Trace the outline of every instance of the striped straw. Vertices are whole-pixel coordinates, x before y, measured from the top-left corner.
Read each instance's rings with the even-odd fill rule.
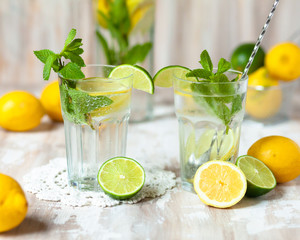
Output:
[[[279,4],[279,0],[275,0],[275,1],[271,10],[271,11],[268,16],[267,19],[266,23],[265,23],[259,36],[252,52],[248,62],[245,68],[241,78],[242,79],[246,76],[257,52],[265,34],[268,27],[276,9],[277,5]]]

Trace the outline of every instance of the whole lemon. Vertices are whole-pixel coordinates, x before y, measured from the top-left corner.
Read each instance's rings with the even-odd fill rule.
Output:
[[[59,87],[58,81],[53,81],[55,82],[50,82],[43,90],[41,96],[41,102],[47,114],[52,120],[57,121],[61,121],[62,123],[63,119],[61,109],[61,105]]]
[[[257,158],[266,164],[270,169],[273,173],[278,183],[282,183],[290,181],[294,179],[300,175],[300,149],[298,145],[292,140],[286,137],[280,136],[269,136],[260,139],[253,144],[249,149],[247,154]]]
[[[42,105],[40,101],[36,97],[29,93],[25,91],[13,91],[3,95],[0,99],[0,126],[8,130],[15,131],[26,131],[34,128],[38,126],[44,114],[44,110]]]
[[[12,229],[19,225],[24,219],[26,215],[28,207],[28,204],[24,193],[17,181],[10,177],[6,175],[0,173],[0,190],[1,188],[0,195],[0,232],[4,232]]]
[[[300,48],[296,44],[289,42],[285,42],[276,45],[272,48],[269,51],[266,55],[265,60],[265,65],[271,75],[276,78],[285,81],[290,81],[295,79],[300,76]]]
[[[249,75],[248,87],[246,101],[246,105],[245,109],[248,114],[252,117],[258,119],[264,119],[269,118],[275,115],[279,110],[281,106],[282,98],[282,93],[281,89],[279,85],[279,81],[273,78],[269,75],[267,69],[264,67],[262,67],[253,73]]]

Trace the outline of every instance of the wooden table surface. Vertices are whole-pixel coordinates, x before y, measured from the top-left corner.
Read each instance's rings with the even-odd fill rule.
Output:
[[[26,192],[29,208],[26,218],[20,226],[6,233],[0,234],[0,240],[19,239],[25,240],[32,239],[227,239],[299,239],[300,229],[300,177],[288,183],[279,185],[272,191],[266,195],[255,199],[244,198],[240,203],[228,209],[218,209],[206,206],[198,199],[197,195],[182,190],[179,185],[162,196],[154,199],[148,199],[133,205],[121,205],[107,208],[93,207],[73,207],[64,205],[60,203],[40,200],[33,194]],[[23,133],[10,132],[0,129],[0,172],[13,176],[23,185],[23,176],[34,168],[47,164],[53,158],[65,156],[65,149],[63,124],[51,122],[48,118],[44,117],[42,124],[34,130]],[[143,162],[151,163],[156,166],[175,172],[179,177],[178,142],[177,120],[174,115],[172,106],[160,106],[155,107],[155,119],[150,122],[130,124],[128,135],[128,148],[127,155]],[[240,154],[245,154],[250,145],[260,137],[275,134],[283,135],[292,138],[300,145],[300,116],[295,113],[290,120],[275,125],[267,126],[247,120],[243,122],[240,149]],[[299,112],[299,104],[295,112]]]

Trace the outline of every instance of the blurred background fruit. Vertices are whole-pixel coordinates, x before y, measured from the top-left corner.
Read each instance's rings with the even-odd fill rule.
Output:
[[[269,118],[277,114],[281,106],[282,98],[282,92],[280,88],[279,81],[273,78],[269,75],[267,69],[264,67],[262,67],[249,75],[248,86],[246,101],[246,105],[245,109],[247,114],[254,118],[259,119],[264,119]]]
[[[231,56],[231,60],[232,68],[239,71],[243,72],[244,69],[254,48],[255,44],[253,43],[247,43],[239,45],[237,48],[235,48]],[[256,70],[264,65],[265,52],[264,51],[260,46],[249,70],[248,74],[250,74]]]
[[[143,18],[153,5],[153,1],[147,0],[125,0],[128,11],[130,16],[131,24],[131,29],[135,28],[136,24]],[[93,0],[97,2],[97,11],[98,9],[97,17],[98,23],[104,28],[108,28],[107,23],[104,17],[105,15],[105,17],[109,16],[110,12],[110,0]]]
[[[0,126],[8,130],[15,131],[26,131],[34,128],[38,126],[44,114],[44,109],[40,101],[34,96],[30,93],[25,91],[13,91],[3,95],[0,99]]]
[[[265,65],[269,72],[271,76],[280,80],[286,81],[290,81],[296,79],[300,76],[300,49],[295,43],[287,42],[283,42],[285,43],[280,43],[271,48],[268,52],[265,59]]]
[[[297,143],[290,139],[282,136],[269,136],[260,139],[253,144],[249,149],[247,154],[256,158],[260,160],[266,164],[270,169],[273,173],[278,183],[282,183],[290,181],[294,179],[300,175],[300,148]]]
[[[14,228],[20,224],[24,219],[27,213],[28,205],[25,195],[20,185],[12,178],[6,175],[0,173],[0,190],[1,188],[0,195],[0,233],[3,232],[8,231]]]
[[[62,114],[61,109],[59,86],[57,79],[56,81],[48,83],[46,86],[43,90],[41,96],[41,102],[47,114],[52,120],[57,121],[63,122]]]

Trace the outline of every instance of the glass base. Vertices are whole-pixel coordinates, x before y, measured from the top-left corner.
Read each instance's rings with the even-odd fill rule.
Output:
[[[192,183],[188,182],[183,182],[182,180],[181,185],[182,189],[189,192],[194,193],[195,193],[194,188]]]
[[[102,191],[102,190],[99,184],[95,178],[86,178],[80,181],[76,180],[69,180],[69,186],[70,186],[80,191],[95,191],[97,192]]]

